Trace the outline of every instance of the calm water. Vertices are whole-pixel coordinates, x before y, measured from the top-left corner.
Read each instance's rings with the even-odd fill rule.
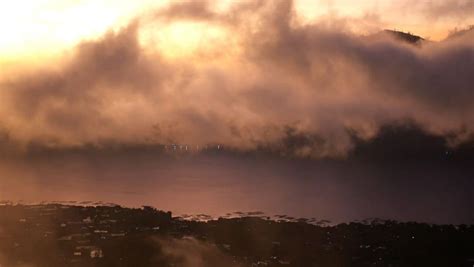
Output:
[[[471,177],[453,167],[444,167],[427,164],[405,166],[396,164],[380,166],[358,163],[325,162],[228,155],[218,155],[171,157],[143,155],[129,156],[104,155],[91,157],[86,155],[54,155],[18,160],[3,160],[0,166],[0,199],[6,200],[31,202],[46,201],[104,201],[129,206],[151,205],[164,210],[169,210],[176,214],[206,214],[217,216],[236,211],[262,211],[268,215],[283,214],[299,217],[326,219],[338,222],[375,217],[441,223],[474,223],[473,207],[474,183]]]

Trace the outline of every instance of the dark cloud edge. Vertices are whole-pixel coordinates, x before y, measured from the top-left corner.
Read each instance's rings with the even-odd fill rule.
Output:
[[[269,144],[261,143],[257,142],[253,151],[270,151],[279,155],[294,155],[299,149],[309,145],[324,146],[326,142],[324,137],[320,136],[316,133],[304,133],[298,132],[291,126],[282,126],[284,133],[283,137],[277,142]],[[32,141],[22,145],[23,150],[29,151],[55,150],[66,150],[83,149],[87,150],[92,149],[97,150],[113,148],[126,149],[137,147],[140,150],[146,147],[154,148],[164,146],[160,142],[152,144],[145,142],[119,142],[112,140],[103,139],[97,142],[86,142],[76,147],[65,147],[57,146],[53,143],[45,144],[40,142]],[[225,17],[221,17],[209,10],[207,4],[197,5],[193,9],[187,10],[184,5],[180,7],[178,14],[180,18],[187,17],[196,18],[196,8],[198,19],[204,19],[234,21],[235,16]],[[136,82],[141,83],[143,79],[148,82],[157,79],[152,74],[144,72],[134,72],[130,74],[126,68],[124,72],[119,68],[118,70],[114,69],[109,73],[103,73],[104,77],[99,77],[99,79],[105,79],[106,82],[110,80],[107,75],[111,75],[121,77],[121,74],[125,74],[124,81],[126,83],[131,81],[126,78],[132,78]],[[138,68],[142,68],[146,69],[148,62],[141,62],[140,55],[134,54],[136,50],[126,48],[119,44],[114,44],[118,50],[117,54],[124,56],[126,60],[130,59],[130,61],[137,64]],[[100,51],[103,51],[101,47],[101,43],[87,42],[80,45],[78,58],[82,57],[87,58],[90,54],[102,56]],[[362,139],[358,138],[355,130],[346,128],[345,130],[356,146],[364,143]],[[2,136],[2,143],[6,147],[15,148],[16,146],[9,138],[8,129]],[[445,140],[455,139],[456,133],[453,132],[442,135],[434,135]],[[128,27],[123,30],[126,33],[136,31],[138,23],[134,22]],[[112,62],[107,58],[102,61],[115,63],[119,66],[122,66],[120,62],[124,58],[112,58]],[[113,34],[106,36],[104,40],[116,41]],[[472,136],[462,142],[464,142],[461,146],[472,142]],[[247,6],[242,6],[236,14],[240,14],[241,10],[248,11]],[[127,39],[127,34],[118,33],[118,37]],[[421,80],[419,85],[424,86],[425,81]],[[29,109],[36,103],[32,101],[32,105],[27,105]],[[88,61],[81,63],[90,66]],[[391,124],[383,125],[380,128],[386,127]],[[83,101],[88,101],[87,95]],[[284,24],[277,27],[283,27],[284,31]],[[126,76],[136,74],[138,76]],[[411,122],[405,125],[415,124]],[[449,148],[453,149],[452,146],[446,146]],[[282,17],[285,17],[285,13],[283,13]],[[91,75],[86,72],[85,75]],[[425,129],[420,126],[419,129]],[[371,139],[377,139],[377,135],[376,137]],[[85,53],[84,56],[80,53]],[[169,10],[175,10],[170,8]],[[290,35],[289,37],[295,37]],[[102,62],[100,60],[96,62]],[[50,81],[46,81],[48,84]],[[55,95],[57,92],[53,92]]]

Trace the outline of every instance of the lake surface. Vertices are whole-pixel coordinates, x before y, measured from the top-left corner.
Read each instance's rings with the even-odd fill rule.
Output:
[[[79,154],[75,155],[51,155],[18,160],[3,159],[0,165],[0,200],[32,202],[47,201],[100,201],[135,207],[150,205],[159,209],[172,211],[175,215],[188,214],[204,214],[219,216],[238,211],[261,211],[270,216],[284,214],[296,217],[327,219],[333,222],[342,222],[375,217],[408,221],[418,221],[434,223],[474,223],[473,203],[474,189],[473,176],[453,166],[439,166],[427,163],[403,165],[399,164],[370,164],[358,162],[302,160],[224,154],[183,156],[143,155],[128,156],[113,155],[91,156]]]

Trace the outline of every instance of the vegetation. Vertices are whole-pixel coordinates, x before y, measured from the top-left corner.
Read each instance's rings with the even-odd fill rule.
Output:
[[[306,219],[290,219],[284,215],[272,220],[259,213],[249,214],[241,213],[245,217],[222,218],[206,221],[187,220],[171,216],[171,212],[163,212],[150,207],[134,209],[111,205],[105,206],[75,206],[54,204],[36,205],[19,205],[5,204],[0,207],[0,266],[146,266],[355,266],[472,266],[474,262],[474,225],[432,225],[423,223],[387,221],[377,219],[330,226],[325,226]],[[196,258],[192,265],[190,257]]]

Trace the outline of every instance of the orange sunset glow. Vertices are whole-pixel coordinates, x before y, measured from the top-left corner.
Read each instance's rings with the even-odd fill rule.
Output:
[[[88,267],[107,266],[162,267],[405,266],[473,266],[474,262],[474,29],[474,0],[224,0],[19,0],[0,2],[0,267]]]

